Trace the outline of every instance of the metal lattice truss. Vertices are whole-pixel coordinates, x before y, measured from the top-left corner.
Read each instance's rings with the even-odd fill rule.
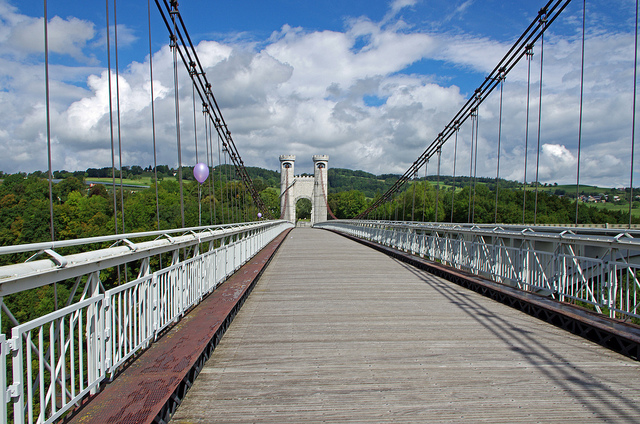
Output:
[[[582,229],[555,227],[489,226],[450,224],[436,224],[378,221],[361,221],[343,220],[320,223],[316,227],[335,230],[413,254],[458,269],[468,271],[488,279],[520,289],[551,297],[560,301],[571,302],[593,307],[596,311],[614,318],[640,318],[640,232],[622,232],[606,229]]]
[[[138,233],[59,242],[6,247],[0,248],[0,254],[37,251],[31,260],[25,263],[0,267],[0,295],[5,296],[57,283],[74,281],[67,306],[25,323],[18,323],[9,308],[2,302],[3,311],[13,324],[10,337],[0,334],[0,410],[0,422],[8,422],[11,414],[15,423],[53,423],[85,397],[96,391],[109,375],[113,376],[126,361],[147,347],[164,330],[199,302],[291,224],[284,220],[192,228],[161,232]],[[115,269],[125,272],[135,270],[136,278],[105,290],[102,275]],[[66,248],[73,248],[84,252],[66,255],[57,252]],[[113,242],[111,247],[97,249],[93,246]],[[12,371],[10,378],[5,374],[8,365]],[[169,259],[162,264],[162,257]],[[44,253],[50,257],[40,258]]]

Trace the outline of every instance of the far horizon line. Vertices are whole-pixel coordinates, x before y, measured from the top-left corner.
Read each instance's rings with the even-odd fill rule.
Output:
[[[359,169],[344,168],[338,167],[329,167],[329,170],[344,170],[354,172],[362,172],[377,177],[387,176],[400,178],[403,175],[399,173],[387,173],[375,174],[371,172]],[[65,169],[52,171],[52,175],[59,174],[70,174],[77,177],[79,173],[87,174],[89,170],[112,170],[111,166],[99,168],[90,167],[83,170],[70,171]],[[13,173],[6,173],[0,169],[0,182],[4,176],[20,174],[24,174],[28,176],[40,174],[45,175],[40,178],[47,178],[48,172],[39,170],[30,172],[24,171],[20,171]],[[441,178],[471,179],[494,180],[494,182],[496,177],[456,175],[457,176],[441,174]],[[154,167],[150,165],[143,167],[139,165],[122,165],[122,171],[130,171],[134,168],[140,168],[143,173],[154,172]],[[539,185],[545,187],[576,187],[577,183],[539,182]],[[631,187],[625,186],[602,186],[590,184],[580,184],[580,187],[585,187],[620,190],[627,190]],[[423,181],[433,178],[437,178],[437,174],[432,174],[408,181]],[[280,170],[276,170],[255,166],[245,166],[245,168],[261,169],[279,174]],[[523,184],[523,181],[512,180],[500,177],[498,180],[512,183]],[[155,168],[167,167],[169,171],[177,171],[177,169],[165,164],[159,164]],[[219,164],[211,167],[213,169],[221,166],[226,167],[226,166],[233,167],[233,164]],[[192,169],[196,166],[183,165],[181,169]],[[531,187],[536,182],[532,181],[527,181],[527,186]],[[109,178],[107,177],[95,177],[83,175],[83,178]],[[634,187],[633,190],[640,189],[640,187]],[[303,171],[300,175],[307,174]],[[115,169],[116,173],[121,170]],[[55,175],[54,179],[58,179]]]

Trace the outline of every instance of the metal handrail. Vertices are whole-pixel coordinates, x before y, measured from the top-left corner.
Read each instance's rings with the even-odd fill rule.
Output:
[[[53,250],[61,248],[109,242],[115,242],[140,238],[159,237],[164,237],[173,234],[199,233],[222,231],[232,229],[240,231],[245,228],[260,225],[264,225],[265,221],[256,221],[258,222],[237,223],[209,226],[190,227],[168,230],[161,230],[132,233],[128,233],[95,237],[74,239],[34,243],[6,246],[0,246],[0,255],[42,251],[49,249]],[[269,221],[273,223],[279,221]]]

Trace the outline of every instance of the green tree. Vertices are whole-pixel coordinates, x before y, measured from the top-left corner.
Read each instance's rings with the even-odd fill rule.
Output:
[[[365,194],[357,190],[351,190],[349,191],[329,194],[328,199],[328,204],[335,216],[339,219],[348,219],[357,216],[359,213],[364,211],[366,207],[366,200],[364,195]]]
[[[296,218],[305,220],[311,218],[312,205],[310,200],[306,198],[300,198],[296,203]]]
[[[54,199],[58,199],[58,201],[64,203],[67,199],[69,194],[75,191],[78,192],[84,192],[86,188],[83,180],[75,177],[69,177],[54,185],[53,189]]]
[[[281,215],[280,204],[280,198],[278,192],[275,188],[269,187],[259,193],[261,199],[267,209],[271,213],[274,218],[278,219]]]

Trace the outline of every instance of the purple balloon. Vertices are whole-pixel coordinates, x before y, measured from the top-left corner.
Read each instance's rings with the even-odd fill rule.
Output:
[[[260,219],[262,216],[263,215],[259,212],[257,215],[258,218]]]
[[[199,163],[195,165],[193,172],[194,176],[198,182],[202,184],[207,178],[209,174],[209,170],[208,166],[204,163]]]

